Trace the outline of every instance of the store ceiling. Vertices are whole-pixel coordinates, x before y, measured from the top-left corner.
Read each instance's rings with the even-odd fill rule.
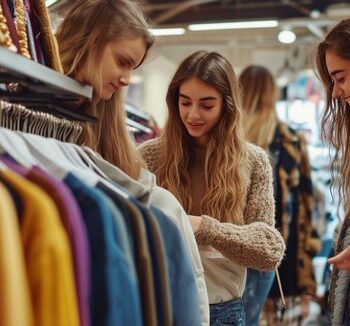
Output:
[[[156,25],[185,24],[199,22],[215,22],[219,21],[269,19],[285,19],[310,17],[312,13],[318,12],[324,14],[330,6],[345,2],[346,1],[328,0],[186,0],[181,1],[167,0],[145,0],[143,3],[143,8],[145,12],[152,20]]]
[[[240,21],[275,19],[279,20],[279,26],[275,28],[227,31],[193,32],[187,31],[185,35],[162,38],[163,44],[186,45],[205,43],[210,44],[225,44],[229,46],[254,46],[258,44],[269,46],[280,46],[277,37],[279,31],[286,28],[291,29],[297,34],[297,42],[304,44],[314,43],[321,39],[329,27],[341,19],[350,16],[350,5],[349,0],[223,0],[184,0],[180,1],[170,0],[140,0],[143,11],[150,19],[154,28],[170,27],[186,27],[190,24],[197,23]],[[73,5],[76,0],[59,0],[49,11],[62,17],[69,8]]]

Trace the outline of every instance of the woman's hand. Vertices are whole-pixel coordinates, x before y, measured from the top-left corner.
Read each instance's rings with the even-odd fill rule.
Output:
[[[202,218],[201,216],[188,215],[194,234],[195,233],[199,230],[201,224]]]
[[[340,253],[337,255],[333,257],[328,260],[329,263],[336,266],[337,268],[341,270],[350,271],[350,246],[349,246]]]

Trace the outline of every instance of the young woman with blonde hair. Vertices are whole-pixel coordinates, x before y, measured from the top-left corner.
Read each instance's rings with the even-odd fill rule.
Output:
[[[142,159],[136,150],[127,132],[125,125],[124,95],[122,89],[129,84],[131,71],[138,67],[145,59],[147,53],[154,41],[153,35],[149,32],[147,23],[137,4],[127,0],[80,0],[74,6],[58,28],[57,35],[60,55],[65,74],[79,81],[93,86],[94,92],[93,101],[87,110],[87,112],[98,117],[98,122],[85,125],[80,143],[90,147],[97,151],[107,160],[120,168],[133,178],[138,179],[140,168],[145,166]]]
[[[316,69],[325,91],[325,109],[322,120],[323,132],[323,139],[335,149],[335,154],[333,161],[334,176],[338,175],[337,182],[340,186],[339,194],[344,204],[345,216],[335,250],[336,256],[330,259],[329,262],[334,265],[332,276],[329,301],[331,305],[332,317],[332,325],[350,325],[350,280],[349,276],[350,266],[350,151],[350,17],[340,22],[328,33],[323,41],[318,45],[316,57]]]
[[[103,158],[119,168],[128,175],[116,172],[123,181],[133,189],[138,189],[149,197],[149,203],[159,208],[174,222],[179,226],[191,259],[197,293],[192,293],[193,288],[179,289],[190,298],[194,298],[194,302],[199,299],[199,306],[185,307],[178,305],[173,308],[173,319],[174,325],[183,324],[184,319],[192,325],[208,325],[209,314],[208,299],[204,277],[204,273],[198,250],[189,220],[181,205],[171,193],[155,185],[154,175],[145,170],[146,165],[129,136],[125,122],[124,99],[123,88],[129,84],[131,71],[135,69],[142,64],[154,41],[154,36],[150,33],[148,24],[136,2],[129,0],[78,0],[66,16],[57,31],[57,37],[60,54],[65,74],[83,83],[90,84],[93,88],[93,101],[87,108],[87,112],[98,117],[98,122],[84,125],[84,131],[79,141],[80,145],[85,145],[97,151]],[[109,169],[115,168],[98,161],[105,167]]]
[[[278,231],[274,227],[274,204],[271,168],[267,156],[264,151],[253,145],[245,142],[241,128],[241,108],[239,86],[232,67],[226,58],[215,52],[198,51],[183,60],[172,79],[169,86],[166,98],[169,116],[161,138],[143,143],[139,149],[146,161],[150,170],[155,173],[159,184],[172,192],[182,204],[189,215],[199,248],[205,273],[210,305],[210,316],[211,326],[226,323],[232,325],[245,325],[245,317],[241,299],[245,287],[246,267],[272,271],[282,258],[284,250],[284,242]]]
[[[266,150],[269,154],[270,161],[273,168],[275,190],[276,210],[275,214],[276,226],[280,229],[287,246],[286,256],[279,269],[284,292],[288,296],[302,296],[303,307],[307,310],[310,295],[315,295],[316,285],[313,274],[312,261],[312,256],[316,254],[320,245],[319,241],[315,238],[315,233],[311,221],[311,215],[313,200],[312,193],[311,172],[306,149],[306,143],[303,136],[278,119],[276,111],[276,103],[279,93],[272,74],[267,68],[257,65],[251,65],[244,69],[239,78],[242,90],[243,104],[243,124],[248,140]],[[260,312],[272,286],[270,297],[279,297],[277,281],[273,284],[274,274],[262,272],[251,269],[248,272],[246,291],[243,298],[245,307],[250,314],[249,319],[249,325],[258,325]],[[268,306],[273,305],[270,301]]]

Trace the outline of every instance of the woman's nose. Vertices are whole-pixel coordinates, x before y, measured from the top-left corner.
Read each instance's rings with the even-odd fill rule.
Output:
[[[188,116],[190,116],[188,117],[192,119],[196,119],[200,118],[200,116],[198,108],[197,109],[196,105],[193,105],[190,110]]]
[[[342,93],[342,90],[337,83],[335,83],[332,91],[332,97],[333,99],[337,99],[337,98],[341,97]]]
[[[119,79],[119,83],[123,86],[128,86],[130,82],[130,71],[128,71],[124,73]]]

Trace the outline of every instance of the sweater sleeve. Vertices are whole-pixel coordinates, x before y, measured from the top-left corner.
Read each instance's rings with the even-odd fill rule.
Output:
[[[143,158],[146,162],[148,169],[154,174],[155,170],[157,164],[157,160],[159,153],[159,139],[152,139],[140,144],[137,148],[137,149]]]
[[[229,259],[241,265],[246,267],[264,271],[273,270],[280,262],[283,257],[285,246],[282,236],[274,226],[274,200],[271,167],[266,153],[259,149],[255,149],[255,152],[251,161],[252,170],[251,175],[251,182],[247,197],[246,208],[244,214],[245,225],[237,225],[230,223],[221,223],[216,219],[206,215],[202,215],[202,222],[199,229],[196,233],[196,240],[199,245],[210,245],[219,251]]]

